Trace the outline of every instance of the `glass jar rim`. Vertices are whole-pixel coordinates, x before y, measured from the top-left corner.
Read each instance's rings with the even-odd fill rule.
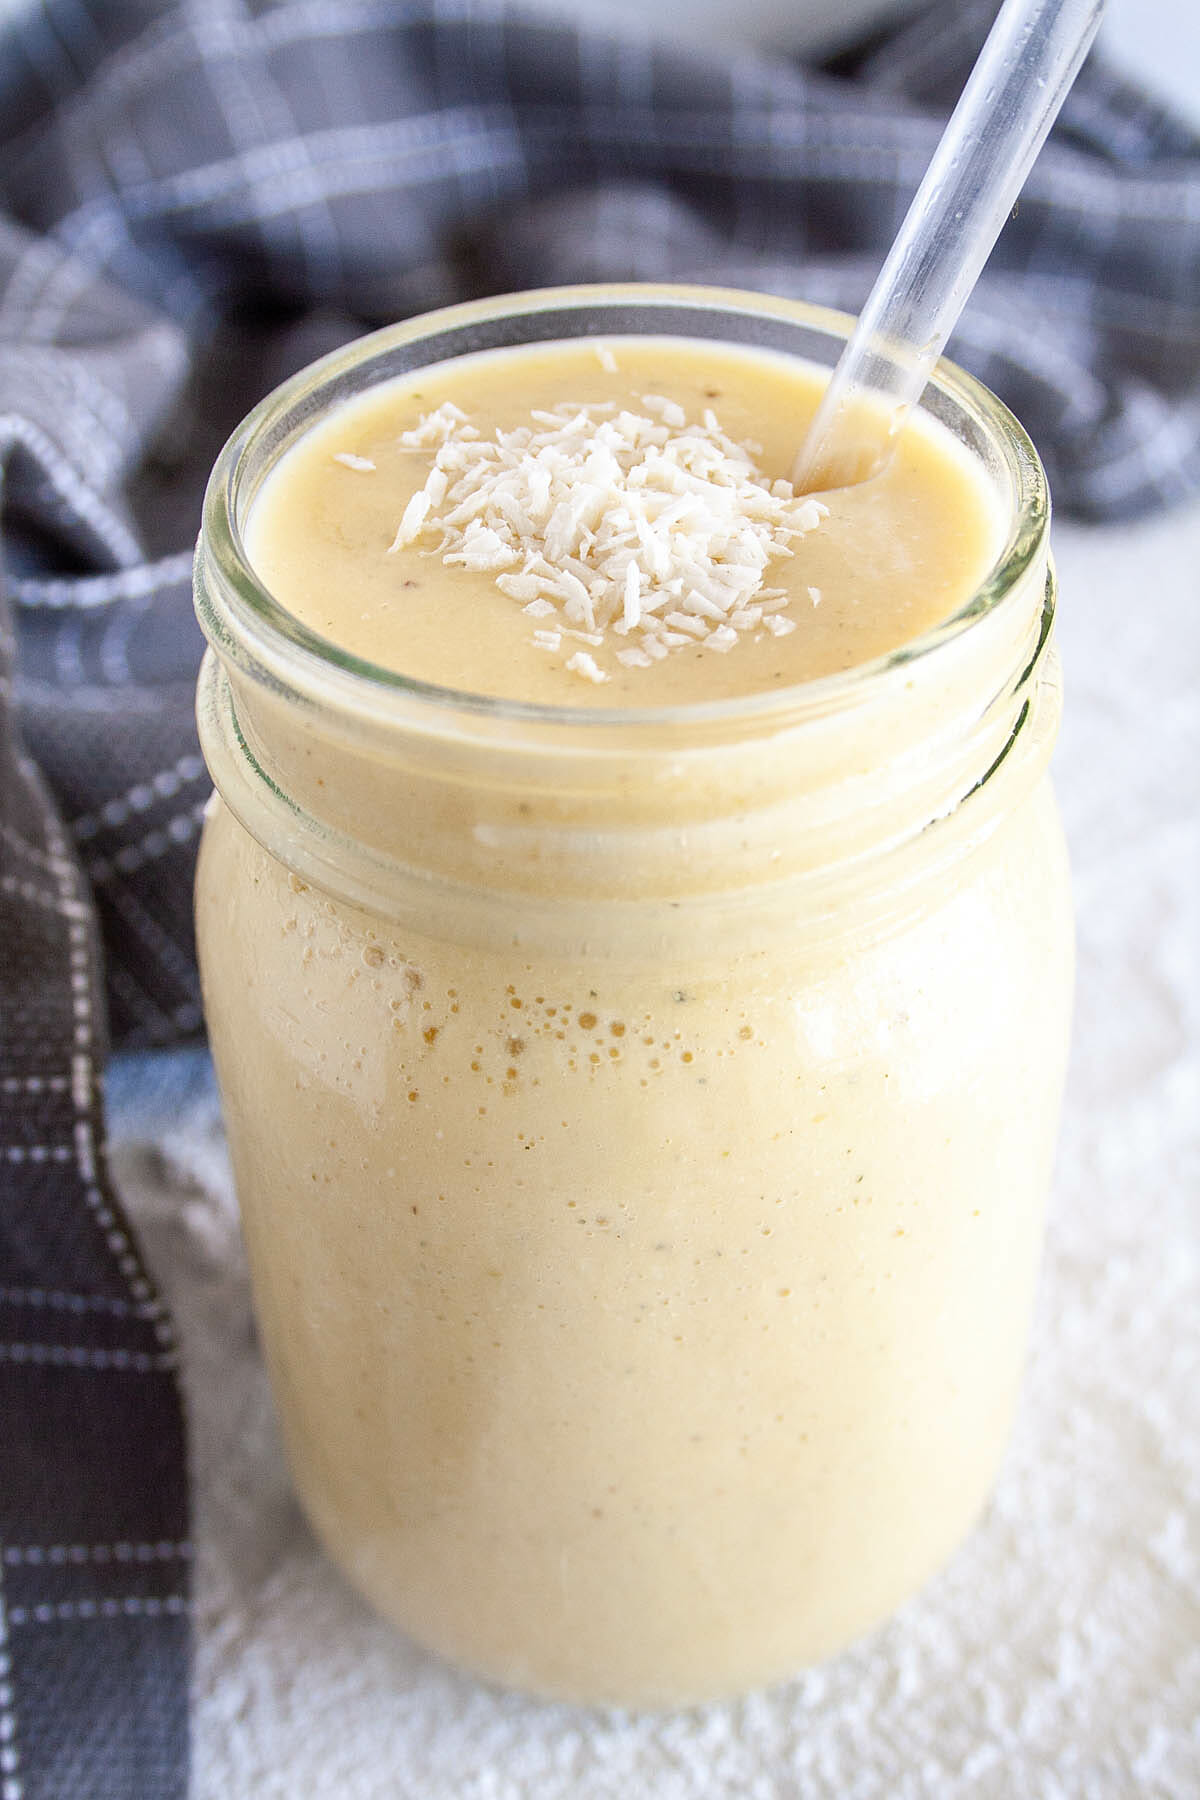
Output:
[[[864,700],[895,671],[926,659],[996,611],[1036,563],[1047,538],[1050,512],[1048,485],[1035,447],[1017,418],[983,384],[943,357],[927,387],[977,427],[997,450],[1011,486],[1011,508],[1003,541],[979,585],[950,616],[901,646],[849,669],[769,691],[718,700],[640,707],[571,706],[481,694],[418,679],[351,653],[295,618],[260,579],[246,551],[241,523],[245,505],[240,483],[248,456],[294,412],[341,381],[348,388],[355,371],[426,342],[464,340],[458,349],[414,363],[411,371],[476,351],[503,347],[487,340],[487,327],[505,321],[569,318],[576,336],[687,335],[677,329],[651,332],[655,312],[684,308],[701,320],[749,316],[842,340],[854,324],[850,314],[752,291],[687,284],[617,283],[526,290],[436,309],[364,335],[301,370],[264,397],[226,440],[206,489],[198,560],[197,609],[202,627],[218,651],[272,681],[382,723],[413,719],[408,707],[418,705],[430,723],[471,716],[478,723],[580,730],[594,739],[606,730],[668,728],[674,736],[692,726],[762,726],[781,716],[827,715],[853,699]],[[580,328],[585,314],[606,310],[630,314],[630,322],[585,334]],[[219,574],[220,608],[203,577],[204,555]],[[537,332],[510,342],[556,342],[564,333]]]

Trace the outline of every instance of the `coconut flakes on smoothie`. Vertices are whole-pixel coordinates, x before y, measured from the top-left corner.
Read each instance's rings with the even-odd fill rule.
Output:
[[[404,450],[435,452],[428,476],[406,505],[390,551],[396,552],[440,532],[436,553],[446,565],[494,573],[496,584],[536,622],[530,641],[536,649],[561,657],[567,671],[595,684],[610,679],[592,651],[610,649],[624,667],[643,667],[696,645],[727,654],[743,632],[783,636],[794,630],[785,589],[767,586],[771,563],[792,556],[792,543],[817,527],[828,508],[759,470],[750,454],[760,446],[734,442],[707,408],[698,424],[673,400],[645,393],[639,413],[609,401],[532,410],[531,423],[483,437],[461,408],[447,401],[397,438]]]

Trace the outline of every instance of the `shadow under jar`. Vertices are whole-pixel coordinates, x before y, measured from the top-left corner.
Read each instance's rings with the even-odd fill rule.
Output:
[[[204,988],[265,1352],[296,1487],[328,1551],[381,1612],[459,1665],[528,1691],[592,1702],[665,1706],[745,1690],[832,1654],[890,1612],[951,1554],[984,1506],[1011,1425],[1036,1274],[1066,1050],[1072,941],[1063,844],[1045,771],[1059,716],[1044,477],[1020,426],[982,387],[944,364],[924,402],[967,448],[1002,509],[1004,546],[985,581],[954,618],[884,659],[784,691],[651,712],[520,705],[422,685],[343,653],[292,619],[255,578],[242,543],[248,509],[280,455],[332,407],[398,374],[481,348],[623,332],[720,339],[832,364],[847,326],[838,315],[754,295],[625,287],[548,291],[459,307],[376,334],[295,378],[252,413],[214,470],[197,563],[197,607],[210,644],[198,693],[202,742],[218,793],[205,829],[196,900]]]

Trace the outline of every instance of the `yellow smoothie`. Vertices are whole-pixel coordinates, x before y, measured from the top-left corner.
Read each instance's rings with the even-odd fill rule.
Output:
[[[883,477],[833,496],[817,522],[775,493],[793,530],[751,594],[718,618],[687,612],[728,645],[667,625],[701,577],[642,613],[677,562],[631,577],[613,549],[622,609],[597,633],[556,601],[530,612],[524,559],[487,570],[445,561],[446,530],[401,531],[447,437],[426,423],[450,403],[483,444],[571,417],[677,419],[739,446],[765,494],[784,475],[823,376],[774,352],[610,332],[601,339],[492,350],[375,383],[292,435],[244,503],[246,564],[308,637],[300,654],[239,611],[201,547],[201,612],[216,648],[202,684],[201,733],[222,796],[206,827],[196,900],[205,994],[266,1354],[297,1488],[317,1532],[374,1606],[460,1665],[539,1694],[660,1706],[739,1691],[831,1654],[886,1615],[948,1557],[983,1507],[1009,1431],[1033,1289],[1065,1053],[1071,938],[1062,842],[1044,772],[1059,703],[1045,642],[1045,547],[1013,579],[1013,594],[925,655],[878,660],[933,633],[986,583],[1010,529],[996,481],[942,424],[920,420]],[[619,654],[666,635],[682,640],[632,662]]]
[[[533,617],[498,584],[496,572],[443,562],[437,529],[392,550],[400,519],[434,463],[437,433],[421,427],[449,402],[465,412],[467,428],[485,442],[532,425],[547,440],[553,408],[568,422],[588,407],[593,432],[625,413],[670,434],[662,403],[676,407],[684,428],[702,426],[706,414],[729,441],[743,447],[763,485],[786,477],[828,373],[794,358],[699,342],[615,339],[481,353],[389,384],[333,412],[289,451],[259,494],[247,525],[246,551],[264,581],[294,615],[345,651],[429,683],[542,704],[615,708],[708,702],[773,690],[861,665],[917,637],[952,613],[972,593],[995,557],[1002,529],[993,497],[950,432],[922,419],[906,434],[890,467],[869,483],[821,496],[822,518],[789,542],[764,570],[763,589],[786,596],[774,617],[793,629],[777,636],[759,619],[725,652],[698,641],[642,666],[625,666],[618,652],[639,637],[612,630],[585,646],[606,678],[598,683],[563,668],[571,650],[596,635],[585,631],[549,652],[534,637],[564,623],[560,612]],[[680,618],[681,592],[659,615]]]

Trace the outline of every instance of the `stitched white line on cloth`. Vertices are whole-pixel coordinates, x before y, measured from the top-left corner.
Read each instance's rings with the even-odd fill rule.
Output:
[[[115,562],[128,563],[136,561],[141,551],[133,532],[108,510],[62,456],[50,438],[28,418],[11,413],[0,414],[0,448],[15,442],[23,444],[41,465],[60,498],[95,534],[111,553]]]
[[[17,1546],[5,1545],[3,1552],[3,1562],[10,1566],[28,1567],[120,1563],[146,1564],[177,1559],[192,1560],[194,1546],[187,1540],[173,1542],[164,1540],[151,1543],[122,1541],[99,1544],[65,1544]]]
[[[174,1352],[151,1353],[120,1348],[104,1349],[67,1345],[16,1342],[0,1344],[0,1362],[136,1373],[151,1373],[174,1369],[178,1363]]]
[[[120,1599],[86,1600],[11,1607],[8,1614],[9,1624],[14,1627],[127,1616],[155,1617],[187,1613],[188,1607],[187,1597],[177,1594],[163,1597],[129,1596]]]
[[[85,861],[85,867],[93,882],[102,884],[115,874],[128,875],[149,862],[159,859],[176,847],[190,841],[200,831],[207,803],[207,796],[184,811],[177,814],[136,842],[122,847],[109,858],[97,857]]]
[[[159,1300],[149,1299],[133,1303],[102,1295],[82,1294],[58,1290],[0,1286],[0,1304],[81,1314],[95,1312],[119,1318],[131,1317],[150,1318],[158,1316],[162,1309]]]
[[[31,843],[7,823],[0,821],[0,837],[18,853],[39,869],[53,874],[57,872],[57,859],[50,856]]]
[[[85,1199],[104,1234],[111,1253],[133,1299],[143,1301],[152,1298],[152,1290],[131,1250],[128,1236],[117,1224],[116,1217],[97,1184],[96,1169],[96,1150],[92,1128],[84,1106],[84,1098],[92,1079],[91,1034],[80,1024],[76,1025],[76,1041],[80,1046],[74,1094],[78,1113],[75,1129],[76,1158],[84,1187]]]
[[[78,842],[94,837],[102,829],[112,829],[124,823],[133,814],[147,811],[160,799],[169,799],[184,786],[205,776],[205,766],[201,757],[190,751],[148,780],[141,780],[106,802],[96,813],[81,815],[70,823],[71,834]]]
[[[5,875],[0,877],[0,890],[20,897],[70,919],[84,918],[88,916],[84,903],[74,900],[64,902],[58,895],[46,891],[29,882],[19,878]]]
[[[97,1147],[91,1119],[95,1084],[95,1025],[91,996],[90,911],[77,897],[79,880],[56,816],[37,771],[24,759],[21,768],[33,788],[41,790],[48,848],[56,861],[60,911],[67,916],[70,981],[73,1018],[72,1099],[75,1113],[74,1156],[86,1205],[94,1216],[132,1301],[143,1302],[153,1298],[153,1291],[140,1266],[129,1239],[100,1188],[97,1171]],[[174,1346],[173,1331],[165,1315],[156,1316],[153,1330],[160,1343]]]
[[[120,600],[147,598],[165,588],[190,579],[193,558],[191,550],[105,575],[79,578],[17,578],[11,584],[12,595],[19,605],[30,608],[90,609]]]
[[[73,434],[72,442],[86,450],[93,465],[92,478],[99,480],[111,475],[114,458],[123,455],[137,432],[123,394],[98,377],[94,370],[68,348],[52,341],[28,343],[23,339],[14,352],[20,357],[28,378],[49,387],[69,390],[72,419],[88,420],[96,429],[80,439]],[[95,288],[97,276],[75,257],[67,260],[74,274]],[[142,346],[163,329],[149,320],[137,336]]]
[[[0,1800],[23,1800],[23,1786],[20,1776],[20,1757],[18,1737],[18,1725],[11,1679],[12,1670],[8,1636],[8,1619],[3,1584],[3,1572],[0,1568]]]

